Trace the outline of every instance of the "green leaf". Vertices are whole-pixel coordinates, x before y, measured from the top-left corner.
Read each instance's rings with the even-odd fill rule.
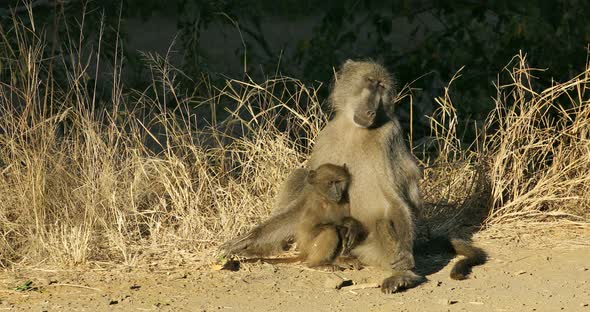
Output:
[[[32,289],[33,280],[28,280],[14,289],[17,291],[27,291],[31,289]]]

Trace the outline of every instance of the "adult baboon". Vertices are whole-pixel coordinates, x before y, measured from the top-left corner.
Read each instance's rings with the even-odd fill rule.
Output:
[[[403,134],[398,119],[391,114],[396,93],[393,78],[383,66],[373,62],[347,60],[337,74],[329,100],[335,112],[335,116],[319,134],[307,165],[312,170],[324,163],[346,164],[353,178],[348,189],[351,216],[361,222],[368,234],[366,238],[351,251],[362,263],[383,268],[392,274],[383,281],[381,289],[387,294],[418,285],[425,279],[411,271],[414,267],[413,247],[414,239],[414,216],[419,214],[422,204],[418,185],[421,173],[404,141]],[[304,185],[305,170],[299,169],[287,178],[280,190],[275,207],[277,213],[267,221],[244,236],[224,244],[223,249],[230,254],[254,254],[277,250],[295,235],[296,227],[295,218],[284,218],[285,214],[293,216],[301,213],[293,203],[298,201]],[[463,270],[466,263],[470,264],[478,262],[470,260],[461,264]],[[477,255],[481,250],[475,249]]]
[[[331,164],[323,164],[316,169],[307,171],[306,183],[301,203],[302,214],[298,223],[296,234],[296,243],[303,259],[309,267],[320,267],[330,270],[334,270],[338,268],[334,263],[335,258],[342,253],[346,254],[355,246],[362,230],[362,225],[350,216],[350,209],[346,192],[350,181],[350,176],[345,166],[338,166]]]

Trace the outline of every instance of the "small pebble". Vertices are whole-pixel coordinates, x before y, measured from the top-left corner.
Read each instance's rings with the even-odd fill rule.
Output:
[[[169,273],[167,279],[170,280],[183,279],[187,278],[188,274],[184,272],[176,272],[172,273]]]
[[[326,288],[333,289],[339,289],[345,286],[353,285],[352,280],[348,279],[341,278],[341,277],[334,274],[330,274],[326,279],[324,283],[324,287]]]

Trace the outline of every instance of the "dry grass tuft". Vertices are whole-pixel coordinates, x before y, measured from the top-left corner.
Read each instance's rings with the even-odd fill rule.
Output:
[[[438,154],[432,165],[426,168],[423,189],[428,205],[426,215],[437,232],[452,232],[462,225],[476,225],[481,222],[489,231],[495,227],[507,235],[512,235],[509,224],[514,226],[515,232],[540,227],[562,228],[566,231],[587,232],[590,222],[590,178],[587,173],[590,169],[590,133],[590,63],[579,75],[564,83],[554,82],[552,86],[544,89],[540,87],[534,74],[541,70],[528,67],[525,55],[519,54],[512,59],[499,76],[494,110],[489,114],[485,124],[475,130],[478,134],[476,142],[462,142],[456,132],[458,120],[454,105],[446,87],[444,96],[435,100],[440,105],[431,118],[431,129]]]
[[[222,106],[231,113],[232,118],[209,127],[197,124],[203,121],[190,104],[195,99],[177,93],[179,72],[161,57],[146,55],[154,81],[147,90],[124,92],[120,61],[111,74],[102,72],[91,46],[72,51],[72,57],[47,58],[43,36],[15,20],[11,35],[18,33],[18,46],[3,45],[3,77],[11,78],[0,83],[0,265],[7,266],[19,261],[28,264],[46,261],[68,265],[81,264],[91,260],[137,265],[155,254],[166,258],[187,252],[208,252],[212,247],[246,229],[266,215],[277,185],[292,168],[301,166],[306,150],[327,118],[320,108],[314,88],[307,87],[299,81],[284,77],[273,79],[260,84],[250,81],[228,81],[226,86],[202,103],[213,107]],[[96,93],[97,87],[91,79],[106,80],[111,76],[111,101],[100,102]],[[50,69],[56,59],[69,69],[65,84],[55,79]],[[5,40],[8,33],[1,31]]]
[[[281,77],[262,82],[230,80],[223,88],[213,91],[210,99],[198,101],[216,111],[222,106],[231,116],[224,120],[213,119],[211,127],[202,127],[203,119],[193,107],[194,98],[178,93],[178,72],[165,59],[147,55],[154,83],[147,90],[127,92],[123,89],[120,55],[111,73],[104,73],[96,54],[101,46],[70,50],[71,57],[59,56],[49,57],[42,31],[28,28],[15,19],[12,30],[0,30],[0,36],[6,43],[8,35],[18,39],[17,45],[1,45],[0,118],[0,266],[46,262],[72,266],[94,260],[140,266],[156,257],[165,259],[187,254],[211,255],[215,246],[252,226],[268,215],[278,185],[292,169],[302,166],[317,134],[329,118],[320,107],[316,88],[307,86],[295,79]],[[509,82],[499,86],[496,107],[472,144],[461,142],[456,134],[457,118],[448,90],[438,101],[440,107],[432,117],[432,129],[438,156],[425,170],[424,191],[428,205],[425,215],[438,231],[450,231],[463,223],[474,224],[484,220],[488,228],[516,221],[540,227],[547,221],[569,222],[585,228],[588,223],[590,198],[588,194],[590,104],[587,93],[590,68],[572,80],[541,91],[534,91],[533,70],[527,67],[524,56],[519,55],[507,70]],[[111,79],[110,101],[98,100],[96,81]],[[61,62],[67,68],[65,84],[53,77],[55,62]]]
[[[534,74],[537,70],[527,67],[525,55],[516,56],[506,69],[510,82],[499,85],[495,109],[488,118],[482,152],[489,160],[489,175],[492,182],[492,204],[491,211],[486,221],[490,225],[520,220],[545,221],[564,219],[576,222],[586,223],[590,214],[590,157],[590,63],[581,74],[563,83],[555,83],[549,88],[537,90]]]

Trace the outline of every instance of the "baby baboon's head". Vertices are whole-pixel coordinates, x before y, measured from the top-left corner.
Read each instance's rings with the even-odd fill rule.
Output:
[[[336,75],[331,96],[331,100],[332,104],[336,110],[347,115],[357,127],[368,128],[378,127],[383,121],[388,119],[386,111],[390,110],[392,105],[395,98],[395,89],[394,80],[390,73],[381,65],[373,62],[347,60]]]
[[[315,170],[310,170],[307,177],[307,182],[313,186],[315,191],[330,201],[338,203],[342,201],[350,181],[350,175],[345,165],[341,166],[330,164],[323,164]]]

